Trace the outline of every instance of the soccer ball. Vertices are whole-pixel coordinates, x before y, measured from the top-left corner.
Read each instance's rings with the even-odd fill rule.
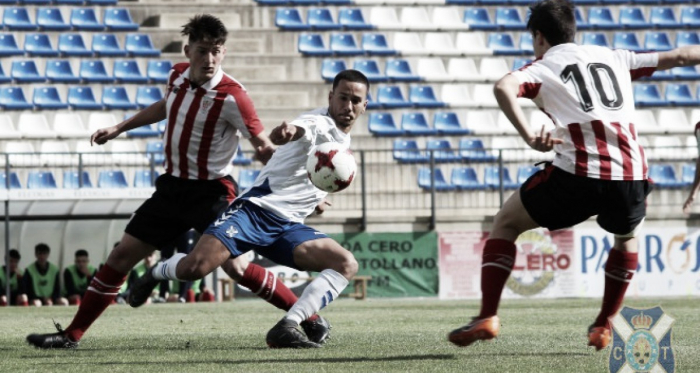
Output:
[[[315,147],[309,157],[306,166],[309,179],[316,187],[326,192],[331,193],[340,191],[348,187],[355,176],[357,168],[355,159],[350,150],[346,149],[339,144],[334,142],[327,142]]]

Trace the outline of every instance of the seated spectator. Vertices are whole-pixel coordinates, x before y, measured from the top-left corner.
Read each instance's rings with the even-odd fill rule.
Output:
[[[185,302],[190,303],[195,302],[211,302],[215,300],[214,294],[206,286],[204,279],[200,279],[192,282],[187,282],[171,281],[170,289],[171,293],[167,298],[167,302],[179,302],[183,303]],[[182,291],[184,287],[185,291]]]
[[[15,305],[27,305],[26,299],[21,299],[20,294],[20,286],[21,284],[23,271],[18,267],[21,257],[19,253],[16,249],[11,249],[9,253],[9,263],[8,263],[0,269],[0,293],[3,293],[0,297],[0,306]],[[9,301],[6,295],[6,279],[8,268],[9,266],[10,280],[10,296]]]
[[[79,305],[82,298],[87,290],[88,285],[97,271],[95,267],[89,264],[89,255],[87,251],[83,249],[75,251],[75,260],[74,264],[67,267],[64,271],[64,279],[65,293],[70,305]]]
[[[35,251],[36,261],[27,267],[22,279],[22,291],[28,301],[35,306],[49,305],[68,305],[67,299],[61,296],[60,279],[60,272],[58,267],[48,261],[50,250],[49,246],[43,243],[35,245]]]

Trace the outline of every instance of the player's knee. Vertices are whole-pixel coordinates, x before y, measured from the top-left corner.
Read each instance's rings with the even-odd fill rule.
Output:
[[[358,264],[356,260],[352,254],[348,252],[343,256],[342,260],[338,262],[338,268],[335,270],[338,272],[348,279],[349,279],[356,275],[358,271]]]
[[[205,268],[205,262],[200,260],[190,260],[192,261],[181,260],[177,267],[177,276],[179,280],[186,281],[192,281],[203,278],[207,273]]]
[[[222,267],[229,277],[231,277],[234,281],[239,282],[241,281],[247,268],[248,262],[244,260],[227,260]]]

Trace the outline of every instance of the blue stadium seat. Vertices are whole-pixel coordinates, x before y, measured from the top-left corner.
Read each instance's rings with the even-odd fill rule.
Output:
[[[488,154],[484,147],[482,140],[477,138],[466,138],[460,140],[459,145],[459,153],[462,160],[469,162],[494,162],[497,158],[495,155]]]
[[[124,175],[123,171],[119,170],[104,170],[99,172],[97,184],[97,188],[128,188],[128,184]]]
[[[656,84],[635,84],[634,87],[634,93],[635,105],[642,107],[645,106],[667,106],[668,104],[662,97]]]
[[[681,7],[681,13],[680,22],[683,27],[690,28],[700,28],[700,7]]]
[[[56,5],[83,5],[84,1],[82,0],[53,0]]]
[[[312,29],[317,30],[337,30],[341,28],[341,25],[335,22],[331,13],[329,9],[325,8],[309,8],[307,12],[307,23]]]
[[[459,190],[483,190],[487,188],[485,184],[481,183],[478,179],[475,169],[472,167],[457,167],[452,170],[451,179],[451,183]]]
[[[45,86],[43,87],[35,87],[33,95],[33,102],[34,106],[38,109],[44,109],[51,110],[66,109],[68,108],[68,104],[61,100],[60,96],[56,87],[52,86]]]
[[[670,83],[666,84],[665,97],[666,102],[672,105],[677,106],[695,106],[700,104],[700,101],[694,97],[688,84],[682,83]]]
[[[450,191],[455,190],[455,186],[447,182],[440,168],[436,168],[434,174],[434,186],[436,191]],[[424,167],[419,169],[418,176],[418,183],[419,187],[425,190],[431,190],[431,184],[432,174],[430,168]]]
[[[5,72],[1,64],[0,67],[0,84],[9,83],[13,80],[12,79],[9,75],[8,76]]]
[[[65,83],[78,83],[80,80],[80,78],[74,74],[69,60],[48,60],[46,66],[46,77],[50,82]]]
[[[477,0],[446,0],[446,4],[448,5],[473,6],[477,4]]]
[[[656,28],[678,28],[682,26],[677,20],[674,12],[672,8],[668,7],[651,7],[650,16],[649,22]]]
[[[651,28],[651,24],[647,21],[641,8],[639,7],[624,7],[620,9],[620,13],[619,22],[621,27],[625,29],[644,29]]]
[[[22,55],[25,53],[19,46],[15,37],[13,33],[4,33],[0,35],[0,56],[5,57],[9,56]]]
[[[81,79],[88,83],[113,83],[115,78],[107,74],[106,68],[102,60],[81,60],[80,69],[79,75]]]
[[[154,47],[151,37],[147,34],[127,34],[126,38],[125,45],[126,52],[132,56],[147,57],[157,57],[161,54],[160,50]]]
[[[401,163],[425,163],[429,162],[429,158],[424,151],[419,150],[416,140],[404,140],[398,139],[393,141],[393,159]]]
[[[668,33],[664,32],[647,31],[645,34],[645,39],[644,46],[645,50],[661,51],[665,51],[673,49],[670,40]]]
[[[377,102],[386,108],[406,108],[412,106],[408,101],[406,101],[401,90],[398,86],[388,85],[390,86],[382,86],[378,87],[377,92]]]
[[[424,114],[419,112],[412,113],[404,113],[402,116],[401,128],[409,135],[425,136],[436,135],[437,131],[433,128],[431,128]]]
[[[140,86],[137,88],[136,99],[136,104],[142,109],[149,106],[154,103],[163,99],[163,94],[158,86]]]
[[[352,0],[323,0],[323,4],[331,6],[349,5],[353,4],[353,1]]]
[[[681,47],[691,45],[696,45],[700,44],[700,37],[697,32],[683,32],[679,31],[676,35],[676,47]]]
[[[372,96],[371,92],[367,92],[367,109],[370,110],[381,108],[381,104],[375,101],[372,97]]]
[[[409,91],[409,102],[413,105],[420,108],[438,108],[446,106],[446,103],[438,100],[432,86],[428,85],[411,85]]]
[[[392,114],[390,113],[383,112],[381,113],[371,113],[368,122],[369,132],[377,136],[398,136],[405,135],[405,131],[397,127]]]
[[[489,33],[487,47],[493,51],[494,55],[516,55],[521,54],[520,49],[516,47],[511,34],[507,33]]]
[[[529,178],[534,174],[540,170],[540,168],[536,166],[519,166],[518,169],[516,179],[516,184],[521,185]]]
[[[95,10],[91,8],[74,8],[71,12],[70,22],[73,28],[80,31],[103,31],[105,28],[104,24],[99,21],[96,14]]]
[[[393,81],[420,81],[421,77],[413,73],[413,72],[408,61],[404,59],[390,59],[386,61],[385,74],[387,78]]]
[[[340,72],[347,69],[345,62],[341,59],[324,59],[322,62],[322,66],[321,75],[323,79],[329,82],[333,81],[336,75]]]
[[[514,57],[512,70],[514,71],[518,70],[528,64],[532,63],[533,60],[529,58],[515,58]]]
[[[682,187],[682,182],[676,178],[675,170],[672,165],[666,164],[653,164],[649,166],[649,178],[652,179],[654,186],[664,189],[673,189]]]
[[[384,82],[389,79],[382,73],[376,60],[368,59],[359,59],[355,60],[352,68],[361,72],[367,77],[370,82]]]
[[[36,16],[37,24],[41,30],[45,30],[62,31],[69,30],[72,26],[65,22],[59,8],[51,7],[46,7],[44,8],[37,8],[36,12]]]
[[[114,63],[113,75],[115,80],[119,83],[135,83],[133,84],[147,83],[148,79],[145,75],[143,75],[136,60],[115,60]]]
[[[613,17],[610,8],[606,7],[590,7],[588,13],[588,23],[592,28],[599,29],[615,29],[619,27],[618,23]]]
[[[240,170],[239,175],[238,181],[239,191],[243,191],[253,186],[256,179],[260,173],[260,170]]]
[[[113,5],[117,5],[118,1],[119,0],[84,0],[86,1],[86,5],[95,5],[104,6]]]
[[[279,6],[286,5],[290,2],[287,0],[255,0],[255,2],[261,5],[275,6]]]
[[[33,105],[26,100],[23,90],[18,86],[12,86],[8,87],[4,86],[0,88],[0,108],[7,110],[25,110],[32,109]]]
[[[321,1],[322,0],[289,0],[290,3],[294,5],[310,6],[313,5],[320,5]]]
[[[113,31],[134,31],[138,30],[139,26],[137,23],[133,22],[133,20],[128,9],[126,8],[108,8],[103,11],[103,22],[107,29]]]
[[[433,119],[433,125],[438,134],[443,135],[466,135],[471,133],[470,130],[462,127],[459,119],[456,113],[452,112],[435,112]]]
[[[37,25],[32,22],[30,18],[28,13],[27,8],[21,7],[8,7],[4,9],[3,22],[4,26],[9,30],[14,31],[29,31],[37,29]]]
[[[303,54],[307,55],[320,56],[328,56],[332,55],[332,51],[326,47],[321,34],[311,33],[301,33],[298,38],[298,51]]]
[[[353,34],[349,33],[332,33],[330,40],[330,47],[331,51],[335,54],[342,55],[359,55],[363,54],[363,50],[358,47]]]
[[[500,180],[499,167],[495,166],[489,166],[484,169],[484,182],[488,188],[499,189],[501,181]],[[516,189],[519,185],[512,181],[508,168],[502,168],[503,184],[504,189]]]
[[[161,165],[165,161],[164,148],[164,143],[160,140],[153,140],[155,141],[150,141],[146,143],[146,151],[147,155],[153,157],[154,163],[157,165]]]
[[[45,76],[39,73],[37,66],[33,60],[14,60],[11,65],[11,76],[16,82],[20,83],[43,82],[46,80]]]
[[[14,172],[10,172],[10,176],[9,189],[20,189],[22,188],[17,172],[12,171]],[[3,170],[1,173],[0,171],[0,188],[5,189],[7,188],[7,179],[6,174]]]
[[[654,71],[651,77],[644,77],[643,80],[658,81],[673,80],[673,75],[672,75],[670,70],[658,70]]]
[[[57,189],[57,186],[54,175],[51,171],[29,171],[27,179],[27,189]]]
[[[103,105],[97,102],[94,95],[92,88],[89,86],[70,86],[68,92],[68,97],[67,101],[69,106],[74,109],[81,110],[99,110],[103,109]]]
[[[692,185],[693,184],[696,170],[696,165],[694,164],[683,164],[682,167],[681,178],[680,182],[682,187],[688,187]]]
[[[700,79],[700,73],[697,68],[697,66],[684,66],[682,67],[676,67],[671,69],[670,72],[673,78],[680,80],[696,80]]]
[[[138,127],[128,131],[126,134],[127,138],[143,138],[156,137],[161,136],[156,124],[152,124],[150,125],[146,125]],[[125,119],[126,119],[134,115],[125,115]]]
[[[88,171],[82,171],[82,185],[77,171],[63,171],[63,182],[62,187],[65,189],[91,188],[93,187]]]
[[[276,10],[275,21],[275,26],[282,29],[287,30],[307,30],[310,28],[309,25],[304,22],[300,13],[297,9],[293,8],[280,8]]]
[[[134,176],[133,187],[138,188],[149,188],[154,186],[156,179],[159,175],[157,171],[152,172],[149,170],[136,170]]]
[[[364,33],[362,40],[362,48],[364,52],[370,55],[394,55],[398,52],[389,46],[385,35],[381,33]]]
[[[467,24],[471,30],[495,30],[499,27],[494,23],[492,22],[489,14],[487,8],[472,8],[464,10],[463,22]]]
[[[442,139],[434,139],[426,141],[426,147],[428,156],[430,156],[430,152],[432,151],[435,162],[455,162],[461,160],[459,154],[452,149],[449,141]]]
[[[47,5],[51,3],[51,0],[20,0],[20,3],[26,5]]]
[[[638,40],[635,32],[616,32],[613,37],[613,49],[624,49],[633,51],[640,52],[644,50],[640,44]]]
[[[496,13],[495,22],[498,28],[509,30],[521,30],[525,29],[526,23],[523,21],[517,8],[511,7],[500,7],[496,9]]]
[[[339,11],[338,21],[341,26],[345,29],[350,30],[366,30],[371,29],[374,27],[365,21],[361,8],[346,8]]]
[[[252,157],[247,156],[242,150],[240,146],[241,145],[239,145],[234,158],[232,162],[232,164],[237,165],[248,165],[252,164],[253,160]]]
[[[582,45],[596,45],[606,47],[610,47],[607,37],[604,33],[596,32],[584,32],[582,36]]]
[[[51,57],[58,56],[59,52],[54,49],[49,38],[47,34],[27,33],[25,36],[24,50],[31,56],[42,56]]]
[[[126,56],[127,54],[126,50],[122,49],[117,38],[115,34],[93,34],[92,45],[92,51],[100,56],[108,56],[119,57]]]
[[[173,66],[172,61],[168,60],[149,60],[147,64],[147,71],[146,75],[151,83],[167,83],[169,73]]]
[[[88,49],[86,45],[82,36],[78,33],[63,33],[59,35],[58,49],[59,53],[65,56],[70,56],[83,57],[92,56],[92,51]]]
[[[122,86],[104,86],[102,94],[102,104],[108,109],[132,110],[137,109],[137,105],[130,100],[126,91],[126,88]]]
[[[520,53],[527,55],[534,55],[534,51],[532,34],[529,32],[524,32],[520,33],[519,45],[519,49]]]
[[[577,30],[587,30],[591,28],[591,27],[588,23],[584,18],[579,6],[574,9],[574,12]]]

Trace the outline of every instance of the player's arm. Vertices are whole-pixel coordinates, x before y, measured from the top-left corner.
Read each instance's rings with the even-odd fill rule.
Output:
[[[700,46],[695,45],[691,46],[685,46],[670,51],[658,53],[658,63],[657,70],[667,70],[675,67],[688,66],[692,66],[700,64]]]
[[[250,138],[249,140],[255,150],[254,158],[258,160],[265,165],[268,162],[275,150],[274,146],[270,139],[263,131],[257,135]]]
[[[166,108],[166,101],[165,98],[140,111],[130,118],[129,118],[114,126],[103,128],[92,134],[91,139],[91,145],[94,143],[101,145],[127,131],[146,125],[159,122],[163,120],[167,117]]]
[[[683,213],[689,213],[691,207],[694,202],[695,197],[700,189],[700,153],[696,161],[696,165],[694,179],[693,183],[688,196],[683,206]]]
[[[283,122],[281,125],[275,128],[271,131],[270,138],[273,144],[280,146],[286,144],[291,141],[295,141],[304,136],[306,130],[302,127],[287,123],[288,122]]]

